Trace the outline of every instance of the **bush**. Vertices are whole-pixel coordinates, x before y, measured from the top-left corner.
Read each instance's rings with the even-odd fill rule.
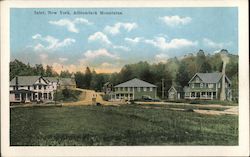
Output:
[[[104,95],[102,95],[103,100],[107,101],[111,99],[110,95],[106,94]]]
[[[79,96],[81,93],[80,91],[68,89],[69,88],[65,88],[61,90],[56,92],[55,95],[55,101],[75,101],[79,100]]]

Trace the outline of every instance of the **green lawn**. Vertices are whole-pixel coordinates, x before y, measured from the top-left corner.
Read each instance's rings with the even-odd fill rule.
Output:
[[[88,106],[70,107],[44,107],[22,108],[11,108],[11,129],[10,127],[11,146],[22,145],[26,146],[33,145],[40,145],[44,146],[49,145],[61,145],[74,146],[72,145],[85,146],[87,145],[92,146],[105,145],[109,146],[118,145],[238,145],[238,116],[229,115],[219,116],[203,115],[192,112],[173,111],[166,109],[159,109],[153,108],[147,109],[143,108],[139,105],[124,105],[117,107]]]

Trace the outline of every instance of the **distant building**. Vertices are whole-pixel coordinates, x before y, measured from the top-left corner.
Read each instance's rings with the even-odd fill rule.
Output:
[[[181,86],[173,85],[172,85],[168,91],[168,99],[171,100],[183,99],[184,97],[184,92],[182,87]]]
[[[56,90],[57,88],[62,89],[67,88],[71,89],[76,88],[76,84],[75,79],[74,77],[69,78],[65,78],[49,77],[44,77],[45,81],[46,79],[47,81],[51,87],[52,89]]]
[[[140,99],[144,96],[149,96],[152,98],[156,98],[157,96],[157,86],[156,86],[152,84],[136,78],[133,79],[128,81],[117,85],[113,88],[115,88],[114,96],[115,94],[115,99],[122,99],[131,100]]]
[[[71,78],[60,78],[59,81],[59,87],[60,89],[69,88],[67,89],[72,89],[76,88],[76,84],[75,79]]]
[[[17,76],[10,81],[10,97],[9,95],[10,102],[22,102],[41,101],[48,101],[53,100],[53,97],[54,91],[50,86],[49,84],[43,77],[39,76]]]
[[[189,84],[189,86],[184,88],[185,94],[185,98],[188,99],[215,99],[220,100],[222,96],[225,97],[225,100],[230,100],[232,99],[231,86],[231,82],[228,77],[224,74],[219,72],[214,72],[216,73],[196,73],[191,79],[188,84]]]
[[[103,86],[103,92],[106,94],[110,94],[113,90],[113,84],[109,82],[106,82]]]

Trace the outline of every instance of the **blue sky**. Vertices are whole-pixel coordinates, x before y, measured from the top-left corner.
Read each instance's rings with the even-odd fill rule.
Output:
[[[188,53],[196,52],[201,49],[208,53],[214,53],[223,48],[234,54],[238,54],[238,12],[237,8],[113,8],[51,9],[16,9],[11,9],[11,27],[10,31],[11,47],[11,60],[18,59],[26,63],[35,64],[48,64],[53,66],[56,71],[67,70],[74,72],[79,70],[83,72],[87,65],[98,72],[118,72],[123,65],[140,61],[147,61],[151,63],[163,62],[172,57],[180,57]],[[97,12],[97,15],[83,14],[74,15],[74,11],[91,12]],[[119,12],[122,14],[100,15],[100,11],[110,12],[108,11]],[[71,15],[62,15],[59,11],[68,11]],[[48,11],[57,12],[56,15],[48,14]],[[36,14],[37,11],[44,12],[44,14]]]

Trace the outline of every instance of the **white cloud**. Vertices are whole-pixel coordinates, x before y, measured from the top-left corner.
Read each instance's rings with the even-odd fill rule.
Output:
[[[143,42],[150,44],[163,50],[176,49],[182,48],[185,47],[190,47],[195,46],[199,43],[196,41],[194,42],[189,40],[180,38],[181,39],[175,38],[177,39],[173,39],[170,41],[168,43],[164,37],[157,37],[154,39],[150,40],[146,40]]]
[[[104,31],[113,35],[119,34],[120,33],[120,29],[122,28],[128,32],[130,32],[132,30],[137,28],[139,26],[135,23],[123,23],[119,22],[117,23],[112,26],[106,26],[104,29]]]
[[[109,52],[105,49],[99,49],[94,51],[90,50],[86,51],[84,54],[84,55],[86,58],[87,59],[93,59],[99,57],[107,57],[115,59],[118,59],[119,57]]]
[[[75,39],[69,38],[67,38],[61,41],[58,39],[54,37],[47,35],[49,36],[43,37],[41,36],[43,35],[37,34],[31,37],[35,40],[42,41],[43,43],[47,43],[45,45],[40,43],[39,43],[34,46],[34,50],[36,51],[51,50],[53,51],[54,50],[59,48],[68,46],[75,42]]]
[[[203,45],[208,47],[218,49],[222,49],[226,47],[227,46],[231,45],[231,42],[225,42],[227,43],[220,42],[222,43],[217,43],[211,40],[212,39],[204,38],[203,41]]]
[[[107,62],[103,62],[101,65],[101,67],[112,67],[113,65],[112,64]]]
[[[52,63],[53,70],[54,70],[59,73],[62,71],[68,70],[69,72],[73,72],[82,71],[82,73],[84,69],[82,65],[77,66],[77,65],[72,64],[66,65],[62,63],[61,63],[56,62]]]
[[[119,45],[113,45],[111,41],[108,39],[107,35],[103,34],[105,33],[99,32],[95,32],[95,33],[91,35],[88,37],[88,41],[92,42],[94,41],[98,41],[109,46],[110,47],[114,48],[115,49],[120,49],[124,51],[128,51],[131,50],[127,47]]]
[[[134,38],[125,38],[124,40],[134,44],[139,43],[141,41],[142,41],[143,38],[141,37],[136,37]]]
[[[46,60],[48,58],[48,54],[43,53],[39,55],[40,59],[42,60]]]
[[[97,32],[93,34],[88,37],[88,41],[99,41],[105,44],[109,44],[107,45],[112,44],[111,42],[105,34],[101,32]]]
[[[82,24],[89,25],[93,24],[86,19],[82,18],[76,18],[75,20],[63,19],[61,19],[57,21],[49,21],[50,24],[60,26],[65,26],[68,30],[68,31],[76,33],[79,33],[79,31],[76,27],[76,24]]]
[[[118,45],[114,45],[113,48],[116,49],[120,49],[124,51],[129,51],[131,50],[127,47]]]
[[[36,34],[32,36],[32,39],[41,39],[42,36],[40,34]]]
[[[59,61],[62,62],[68,61],[68,58],[66,58],[61,57],[60,56]]]
[[[167,59],[169,59],[168,55],[164,54],[165,53],[162,53],[155,55],[154,59],[156,60],[154,61],[158,63],[159,62],[167,62]]]
[[[38,44],[34,46],[34,50],[36,51],[40,51],[46,48],[41,44],[39,42]],[[32,46],[31,45],[31,47],[32,47]]]
[[[188,17],[181,17],[177,15],[173,16],[169,16],[159,17],[159,19],[165,23],[167,25],[171,27],[173,27],[179,25],[185,25],[191,22],[192,20],[192,18]]]

